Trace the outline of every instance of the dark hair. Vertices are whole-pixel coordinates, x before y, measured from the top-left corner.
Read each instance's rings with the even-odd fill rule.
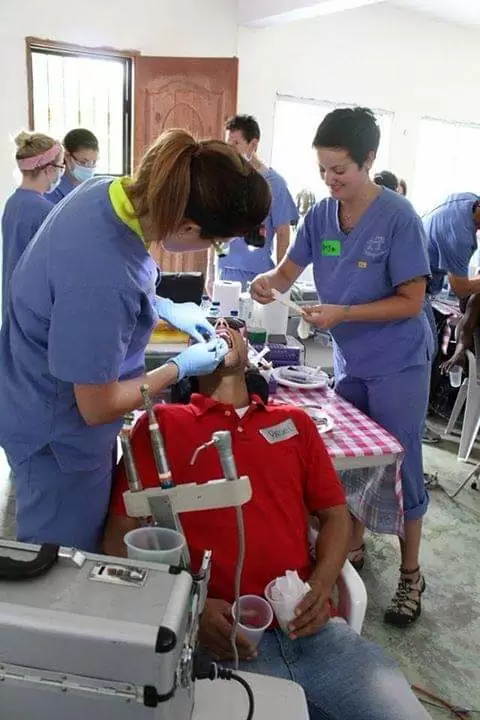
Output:
[[[190,378],[185,378],[171,387],[171,402],[178,404],[188,404],[193,393],[199,393],[199,384],[197,376]],[[245,371],[245,377],[248,393],[257,395],[266,404],[269,398],[269,388],[267,380],[261,374],[258,370],[250,368]]]
[[[271,196],[268,182],[245,160],[233,148],[218,140],[195,141],[190,134],[182,130],[172,129],[161,134],[144,155],[131,183],[126,190],[135,207],[136,218],[150,217],[159,242],[169,235],[175,233],[187,218],[198,224],[203,238],[229,238],[247,234],[263,222],[270,209]]]
[[[369,108],[355,107],[335,109],[327,115],[318,128],[313,141],[313,148],[339,148],[347,150],[351,158],[359,167],[363,166],[370,152],[376,154],[380,140],[380,130],[373,112]]]
[[[247,143],[251,142],[254,139],[260,140],[261,134],[259,125],[256,119],[250,115],[242,114],[244,115],[236,115],[227,120],[224,128],[228,131],[240,131]]]
[[[69,131],[65,136],[63,142],[64,147],[71,155],[81,149],[89,149],[98,152],[99,150],[99,145],[97,137],[88,129],[79,128]]]
[[[400,179],[398,183],[398,186],[402,188],[403,194],[405,196],[407,196],[407,184],[405,180],[404,179]]]
[[[395,174],[389,171],[382,171],[374,175],[374,180],[375,184],[385,187],[391,190],[396,192],[399,184],[399,182]]]

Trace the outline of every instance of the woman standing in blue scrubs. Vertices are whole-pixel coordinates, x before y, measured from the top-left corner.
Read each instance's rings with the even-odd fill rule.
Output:
[[[22,177],[22,183],[7,200],[2,218],[2,253],[3,257],[2,268],[2,317],[4,317],[12,272],[23,252],[53,207],[52,203],[46,199],[46,193],[55,189],[61,179],[64,167],[63,160],[64,153],[61,145],[51,137],[38,133],[21,132],[15,139],[17,149],[15,158]]]
[[[97,550],[109,501],[113,451],[124,413],[142,406],[140,386],[148,382],[153,396],[185,376],[212,372],[229,350],[224,340],[218,339],[198,306],[192,303],[177,304],[154,296],[161,250],[181,252],[205,249],[217,240],[252,231],[267,215],[271,197],[267,182],[230,148],[220,141],[196,142],[189,134],[176,129],[161,135],[146,153],[133,179],[94,178],[84,183],[54,209],[21,258],[12,277],[6,316],[0,335],[2,370],[0,377],[0,443],[4,447],[14,475],[17,509],[17,535],[21,541],[58,543],[88,550]],[[198,341],[163,366],[145,375],[144,351],[159,316]]]
[[[317,327],[331,330],[334,340],[334,364],[336,391],[397,437],[406,451],[401,469],[405,520],[405,537],[400,541],[402,561],[398,589],[385,615],[386,621],[403,627],[415,621],[421,613],[421,596],[426,585],[418,564],[422,522],[428,503],[423,477],[421,436],[427,405],[431,336],[423,310],[426,279],[430,272],[422,223],[410,204],[399,194],[378,186],[369,177],[379,144],[380,132],[373,113],[363,108],[346,108],[331,112],[318,128],[314,142],[321,174],[332,196],[316,204],[308,213],[286,258],[276,269],[257,278],[252,285],[252,295],[260,302],[271,302],[273,287],[285,293],[306,266],[312,263],[317,291],[322,304],[308,309],[305,318]],[[363,526],[355,520],[351,558],[359,568],[364,564]]]
[[[63,140],[63,145],[65,152],[65,172],[58,186],[51,192],[47,194],[47,198],[54,204],[58,203],[71,192],[80,184],[93,177],[98,159],[99,151],[99,144],[97,138],[90,130],[82,128],[78,128],[70,131],[66,134]]]

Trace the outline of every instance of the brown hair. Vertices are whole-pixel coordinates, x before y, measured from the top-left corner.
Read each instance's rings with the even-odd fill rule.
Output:
[[[127,189],[128,194],[135,207],[137,218],[149,216],[159,241],[178,230],[186,219],[200,225],[202,238],[226,238],[247,234],[262,223],[269,212],[271,197],[268,183],[257,171],[233,149],[223,142],[215,140],[197,142],[186,131],[176,129],[164,132],[148,149]]]
[[[58,144],[56,140],[42,133],[21,131],[15,138],[15,144],[17,148],[15,157],[17,161],[28,159],[41,155]],[[33,170],[22,170],[23,174],[36,175],[45,167],[39,167]],[[59,156],[61,151],[59,146]]]

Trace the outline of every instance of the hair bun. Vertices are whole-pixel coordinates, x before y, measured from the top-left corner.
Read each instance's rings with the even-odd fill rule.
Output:
[[[25,131],[21,131],[14,139],[17,149],[20,150],[26,147],[31,143],[32,139],[32,134]]]

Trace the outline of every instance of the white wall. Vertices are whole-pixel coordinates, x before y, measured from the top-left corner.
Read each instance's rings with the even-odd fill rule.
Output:
[[[378,5],[349,11],[318,19],[263,29],[241,28],[239,35],[239,111],[256,114],[264,134],[260,153],[269,160],[271,155],[276,94],[364,105],[395,112],[391,144],[391,168],[401,176],[412,181],[419,119],[426,116],[449,120],[480,123],[480,96],[477,90],[480,31],[449,24],[382,3]],[[292,143],[311,142],[312,138],[297,138],[292,127]]]
[[[147,55],[172,56],[218,56],[231,57],[237,55],[236,0],[118,0],[81,0],[76,3],[60,0],[0,0],[0,63],[1,81],[0,144],[0,209],[13,186],[13,146],[8,137],[28,124],[25,48],[25,36],[33,36],[53,40],[93,46],[108,46],[119,50],[132,49]]]

